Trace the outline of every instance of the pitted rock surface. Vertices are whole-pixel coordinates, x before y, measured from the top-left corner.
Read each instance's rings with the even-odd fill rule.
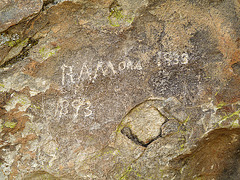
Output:
[[[16,24],[21,20],[24,18],[26,18],[31,15],[35,13],[38,13],[41,9],[43,4],[43,0],[4,0],[0,2],[0,32],[4,31],[5,30],[9,27]]]
[[[209,0],[192,1],[188,0],[159,1],[129,0],[112,1],[108,0],[84,1],[39,1],[39,6],[36,2],[33,9],[12,19],[4,13],[0,15],[3,21],[0,48],[0,133],[1,137],[0,148],[0,179],[154,179],[237,179],[240,175],[239,155],[240,117],[240,87],[239,64],[240,60],[239,37],[239,14],[240,2],[236,0],[215,1]],[[0,5],[4,9],[9,1],[3,1]],[[27,9],[34,1],[23,6]],[[7,8],[15,8],[16,4]],[[7,26],[9,20],[12,24]],[[34,16],[27,17],[37,12]]]

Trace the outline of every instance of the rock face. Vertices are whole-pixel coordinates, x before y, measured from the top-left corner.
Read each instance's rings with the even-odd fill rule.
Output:
[[[240,3],[236,0],[199,0],[147,1],[143,0],[93,1],[68,2],[56,1],[44,1],[44,6],[41,12],[33,17],[25,19],[16,24],[20,20],[39,10],[43,1],[23,1],[31,10],[13,18],[1,13],[1,38],[0,47],[0,131],[1,135],[0,150],[0,158],[1,164],[0,179],[167,179],[238,179],[240,172],[239,148],[240,144],[240,51],[239,47],[240,30],[239,15]],[[4,0],[0,5],[6,8]],[[17,4],[8,7],[14,9]],[[11,22],[12,27],[6,22]]]
[[[0,2],[0,18],[1,16],[0,23],[0,32],[4,31],[5,30],[9,27],[17,23],[24,18],[25,18],[33,14],[33,13],[37,13],[41,10],[43,3],[43,1],[41,0],[4,0]]]

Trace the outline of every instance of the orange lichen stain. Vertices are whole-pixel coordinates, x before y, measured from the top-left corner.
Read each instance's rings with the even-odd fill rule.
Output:
[[[11,93],[13,92],[9,91],[11,92],[0,92],[0,115],[1,119],[3,115],[4,116],[6,113],[7,112],[4,107],[6,104],[11,98]]]
[[[19,144],[21,144],[22,145],[20,151],[19,149],[19,153],[24,154],[29,154],[30,156],[30,157],[34,158],[36,154],[35,152],[29,151],[28,150],[27,143],[30,141],[37,139],[37,138],[36,134],[30,134],[25,137],[24,138],[20,137],[16,139],[16,143]]]
[[[31,62],[27,64],[24,68],[23,73],[31,76],[35,76],[38,70],[38,68],[40,65],[41,64],[35,61],[31,61]]]
[[[228,60],[227,61],[226,65],[223,72],[226,76],[227,77],[231,78],[233,77],[239,80],[240,82],[240,76],[236,74],[234,74],[234,72],[232,68],[232,66],[236,63],[240,62],[240,50],[236,50],[231,56],[232,57]]]
[[[18,162],[21,158],[21,155],[17,155],[16,157],[15,155],[14,161],[11,167],[11,172],[9,176],[9,180],[13,180],[17,178],[14,177],[18,174],[18,169],[17,164],[18,166]]]
[[[85,149],[81,146],[77,148],[74,150],[74,153],[78,153],[84,150]]]
[[[214,33],[212,34],[218,41],[218,48],[224,56],[225,59],[231,59],[231,57],[238,48],[238,44],[235,39],[231,38],[235,36],[236,37],[237,36],[237,32],[228,24],[228,20],[223,14],[216,12],[213,11],[210,13],[211,21],[206,22],[207,24],[211,29],[211,31]]]
[[[75,165],[74,161],[72,160],[67,163],[67,164],[69,168],[73,168]]]
[[[232,79],[227,86],[222,89],[215,97],[218,103],[221,102],[230,103],[228,104],[235,103],[240,100],[240,84],[239,80],[233,79]]]
[[[40,14],[38,15],[30,21],[28,23],[27,21],[28,29],[26,29],[24,33],[27,34],[28,34],[35,29],[35,23],[36,23],[42,19],[44,15]]]
[[[232,76],[227,83],[227,85],[221,89],[217,95],[215,96],[217,101],[217,103],[223,102],[228,104],[235,103],[238,101],[240,101],[240,78]]]
[[[223,34],[223,35],[219,37],[219,50],[223,53],[224,57],[228,58],[232,58],[231,57],[238,48],[237,49],[237,45],[236,41],[231,38],[230,34],[226,34],[227,33]]]
[[[55,33],[56,33],[61,30],[61,26],[60,25],[56,25],[51,28],[51,30]]]
[[[230,65],[231,65],[240,61],[240,49],[238,50],[237,50],[233,53],[231,58]]]
[[[15,136],[16,140],[14,143],[13,147],[18,144],[21,144],[21,147],[18,153],[19,154],[14,157],[14,161],[11,167],[11,174],[9,175],[9,179],[11,180],[16,179],[18,172],[19,167],[18,166],[18,162],[21,158],[23,154],[29,154],[31,158],[35,158],[35,152],[29,151],[27,147],[27,145],[28,141],[32,141],[38,137],[34,134],[30,134],[25,137],[22,137],[21,133],[20,133],[25,127],[26,122],[29,121],[29,116],[26,115],[26,112],[20,111],[19,110],[19,109],[22,105],[18,102],[15,107],[9,111],[4,110],[0,112],[0,116],[3,121],[2,134],[5,136],[9,135],[10,133]],[[10,98],[12,93],[18,93],[16,92],[13,92],[9,93],[1,94],[0,99],[0,106],[3,110],[6,103]],[[22,91],[27,91],[27,89],[26,89]]]
[[[231,56],[231,58],[226,60],[225,66],[222,71],[223,77],[225,77],[226,78],[221,81],[226,81],[226,85],[220,90],[216,97],[218,103],[222,102],[229,103],[234,103],[240,100],[240,78],[239,74],[235,74],[232,68],[233,64],[240,62],[240,50],[236,50]]]
[[[15,156],[14,161],[11,168],[11,173],[9,177],[10,180],[16,179],[15,178],[15,177],[18,173],[18,162],[22,157],[23,154],[29,154],[32,159],[34,159],[36,155],[36,153],[31,151],[28,151],[28,147],[27,149],[26,144],[30,141],[34,140],[38,137],[34,134],[31,134],[27,135],[27,136],[23,138],[21,137],[17,138],[15,143],[17,144],[21,144],[22,145],[18,153],[18,154],[22,154],[20,155]]]
[[[26,122],[30,119],[29,118],[26,114],[25,116],[25,112],[19,111],[18,108],[19,106],[23,106],[22,105],[18,103],[15,108],[8,112],[0,118],[2,118],[4,120],[9,120],[7,121],[15,123],[15,126],[11,128],[12,127],[8,127],[4,126],[3,128],[3,132],[6,134],[7,133],[11,133],[13,134],[17,132],[22,131],[25,127]]]
[[[83,25],[89,22],[86,20],[81,19],[78,21],[79,25]]]
[[[30,155],[30,158],[34,159],[36,156],[36,152],[31,151],[27,151],[23,153],[28,154]],[[35,137],[35,139],[36,139],[36,138]]]
[[[25,144],[30,141],[35,140],[37,138],[36,134],[31,134],[27,135],[27,136],[23,138],[21,137],[16,139],[16,143],[21,144]]]
[[[222,87],[215,97],[216,97],[217,103],[224,102],[227,104],[236,102],[240,100],[240,79],[239,75],[235,74],[234,73],[232,67],[233,64],[240,61],[240,59],[239,38],[233,38],[238,36],[237,33],[234,28],[230,26],[228,20],[221,12],[215,11],[210,11],[209,14],[209,21],[206,21],[206,25],[210,28],[212,37],[213,38],[217,41],[217,47],[223,55],[223,60],[219,65],[220,70],[219,68],[216,79],[220,80],[220,82]]]
[[[62,171],[63,171],[64,167],[63,165],[59,165],[59,170]]]

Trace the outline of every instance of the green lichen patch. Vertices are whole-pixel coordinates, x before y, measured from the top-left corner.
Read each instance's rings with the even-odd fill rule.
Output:
[[[223,107],[227,105],[226,103],[222,102],[217,105],[217,109],[221,109]]]
[[[218,123],[219,126],[221,127],[225,127],[224,124],[225,122],[230,121],[231,123],[230,122],[230,127],[234,128],[238,128],[240,126],[239,124],[240,114],[240,110],[238,110],[230,114],[227,114],[224,116],[222,118]]]
[[[236,111],[233,113],[229,115],[224,116],[223,119],[224,120],[225,120],[234,116],[238,116],[239,118],[240,110],[239,110],[237,111]]]
[[[4,126],[8,128],[15,128],[17,124],[17,122],[14,122],[8,121],[4,123]]]
[[[2,33],[0,36],[0,46],[4,46],[3,45],[7,46],[12,47],[14,46],[20,42],[20,38],[18,34],[14,34]]]
[[[232,128],[239,128],[240,127],[239,120],[237,120],[233,121],[233,123],[231,125]]]
[[[190,116],[189,116],[181,123],[184,125],[186,125],[188,123],[189,119]]]
[[[117,1],[114,1],[109,8],[109,13],[110,11],[108,18],[109,24],[114,27],[119,27],[120,25],[120,23],[124,23],[125,22],[131,24],[133,22],[134,18],[134,16],[125,15],[123,12],[123,10],[120,5],[119,5]]]
[[[6,42],[6,43],[9,47],[13,47],[19,44],[20,42],[21,44],[21,40],[19,39],[17,40],[14,41],[14,40]]]
[[[17,104],[20,104],[20,107],[18,107],[19,111],[26,111],[26,110],[31,104],[31,102],[28,97],[22,94],[20,95],[15,95],[8,101],[4,107],[7,111],[11,111],[10,110],[15,108]]]
[[[55,54],[57,54],[55,53],[61,49],[60,46],[56,46],[55,48],[51,49],[44,46],[43,47],[39,49],[39,53],[42,57],[44,61],[45,60],[54,55]]]
[[[32,105],[29,107],[36,109],[41,109],[41,107],[40,106]]]
[[[0,119],[0,134],[2,132],[3,128],[3,123],[2,125],[3,121],[4,120]]]
[[[38,42],[38,40],[35,40],[31,38],[27,38],[22,41],[23,40],[19,40],[15,41],[16,43],[15,45],[14,42],[10,42],[10,45],[13,46],[8,54],[0,64],[0,67],[5,67],[9,65],[11,65],[17,62],[22,60],[26,57],[27,57],[29,53],[29,49],[36,45]]]
[[[132,170],[132,166],[129,166],[120,177],[119,180],[127,180],[129,175]]]
[[[9,51],[7,56],[5,57],[3,61],[6,62],[10,61],[12,59],[17,56],[22,52],[23,48],[27,46],[29,38],[26,38],[26,39],[22,41],[20,40],[15,41],[11,41],[9,42],[9,46],[11,46],[12,47],[10,51]]]

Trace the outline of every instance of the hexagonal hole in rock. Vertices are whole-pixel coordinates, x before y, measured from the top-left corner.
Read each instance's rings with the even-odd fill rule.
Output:
[[[127,114],[123,120],[122,124],[123,128],[121,129],[121,133],[125,135],[134,142],[139,145],[141,145],[145,147],[153,141],[158,138],[161,137],[161,127],[163,123],[167,120],[165,116],[160,112],[156,104],[157,100],[150,100],[142,103],[134,108]]]

